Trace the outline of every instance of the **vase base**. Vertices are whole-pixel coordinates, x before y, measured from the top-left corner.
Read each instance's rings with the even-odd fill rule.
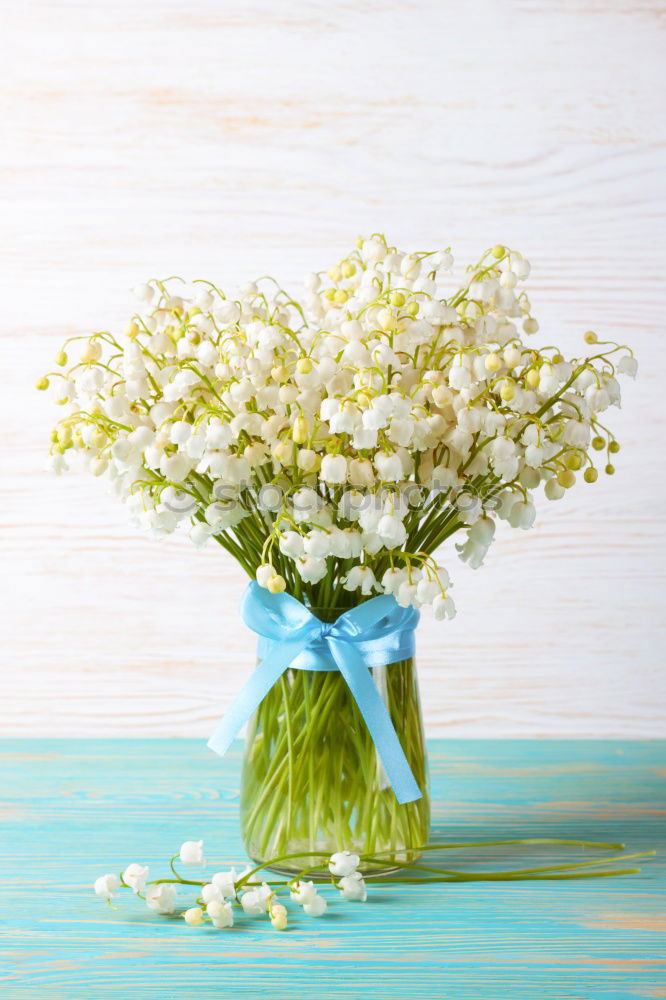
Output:
[[[313,871],[306,871],[309,865],[317,864],[318,859],[311,857],[304,857],[300,859],[293,859],[287,864],[267,865],[265,870],[290,878],[303,874],[308,881],[322,883],[331,882],[331,876],[327,870]],[[416,862],[421,856],[421,852],[409,852],[404,854],[399,858],[400,863],[396,864],[389,861],[385,863],[360,863],[358,870],[364,878],[374,878],[397,874],[401,871],[404,865]],[[259,860],[253,858],[252,862],[255,867],[262,863]],[[328,861],[328,856],[322,856],[322,863]]]

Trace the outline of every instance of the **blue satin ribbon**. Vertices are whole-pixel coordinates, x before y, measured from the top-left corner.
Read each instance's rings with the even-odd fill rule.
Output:
[[[264,698],[288,668],[320,671],[339,670],[348,685],[369,730],[398,802],[402,804],[419,799],[422,795],[410,768],[386,707],[370,673],[369,667],[386,665],[414,656],[414,631],[420,615],[414,608],[402,608],[390,595],[376,597],[344,613],[332,624],[324,623],[295,598],[285,593],[273,595],[253,581],[246,590],[241,605],[241,618],[259,637],[259,665],[225,715],[207,745],[222,757]]]

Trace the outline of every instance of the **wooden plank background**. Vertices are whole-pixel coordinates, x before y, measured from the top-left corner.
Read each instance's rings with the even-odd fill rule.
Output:
[[[664,112],[666,6],[654,0],[603,0],[342,1],[266,0],[109,0],[103,4],[2,2],[0,253],[2,373],[0,469],[2,473],[2,732],[7,735],[205,735],[252,666],[252,640],[235,618],[243,574],[218,551],[194,551],[185,539],[157,543],[128,528],[123,510],[85,477],[51,478],[41,471],[54,407],[31,387],[66,335],[121,323],[133,305],[128,288],[153,275],[209,276],[225,286],[270,271],[295,284],[306,270],[333,262],[361,234],[380,230],[406,249],[453,245],[460,266],[498,240],[522,250],[533,262],[532,296],[545,340],[575,352],[588,328],[635,345],[642,369],[612,421],[623,444],[616,475],[557,504],[543,503],[534,532],[501,531],[485,567],[475,573],[449,559],[460,616],[450,625],[424,620],[419,639],[426,721],[431,735],[648,737],[663,734],[664,586],[664,286],[666,247]]]
[[[429,745],[433,800],[431,843],[468,843],[509,838],[571,838],[627,844],[627,854],[656,849],[658,857],[621,863],[614,868],[641,867],[640,874],[592,880],[401,885],[399,881],[370,885],[367,903],[342,902],[330,886],[321,887],[330,907],[322,919],[312,919],[288,901],[289,928],[276,934],[266,918],[236,914],[233,930],[188,929],[181,920],[157,916],[127,890],[117,894],[115,912],[94,895],[91,884],[103,871],[121,872],[131,860],[150,865],[151,879],[168,874],[168,858],[186,838],[203,839],[207,867],[186,869],[187,877],[199,880],[233,864],[241,871],[245,857],[238,824],[239,744],[221,762],[198,740],[45,740],[0,740],[0,763],[8,773],[0,791],[0,810],[6,831],[0,861],[3,906],[0,910],[0,982],[4,1000],[216,1000],[240,997],[292,1000],[299,996],[361,1000],[654,1000],[666,994],[664,819],[664,741],[434,740]],[[592,848],[521,846],[431,852],[424,863],[474,873],[602,859],[617,853]],[[178,908],[192,904],[197,891],[181,889]]]

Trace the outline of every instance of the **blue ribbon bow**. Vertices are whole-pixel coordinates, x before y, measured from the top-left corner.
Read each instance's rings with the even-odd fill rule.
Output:
[[[414,656],[414,631],[420,615],[414,608],[401,608],[392,596],[385,595],[374,598],[344,613],[332,624],[323,623],[295,598],[285,593],[273,595],[253,581],[246,590],[241,605],[241,618],[259,637],[259,665],[225,715],[207,745],[222,757],[266,695],[289,667],[307,670],[339,670],[348,685],[369,730],[398,802],[402,804],[419,799],[422,794],[413,775],[387,710],[368,668],[392,663]]]

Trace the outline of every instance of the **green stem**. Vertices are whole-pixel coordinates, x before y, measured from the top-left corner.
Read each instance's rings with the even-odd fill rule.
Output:
[[[609,842],[598,842],[570,839],[544,838],[513,838],[509,839],[474,841],[465,843],[445,843],[420,845],[416,849],[420,852],[453,849],[460,849],[495,846],[515,845],[538,846],[577,846],[608,850],[622,850],[626,847],[623,843]],[[386,852],[373,852],[379,854]]]
[[[322,846],[314,856],[326,857],[343,846],[361,855],[383,850],[402,861],[414,861],[418,852],[413,848],[427,839],[429,816],[428,796],[400,807],[381,767],[372,738],[345,681],[338,672],[309,672],[289,670],[278,687],[267,695],[250,723],[242,777],[241,816],[243,836],[250,856],[259,863],[271,858],[271,865],[298,873],[314,847]],[[408,660],[374,671],[397,733],[419,786],[427,793],[424,737],[418,701],[414,663]],[[393,868],[390,856],[378,864],[381,869]]]
[[[539,867],[522,869],[515,869],[497,873],[481,873],[484,874],[493,874],[511,876],[526,876],[536,874],[571,870],[615,863],[619,861],[626,861],[649,856],[654,856],[655,852],[641,852],[620,857],[613,857],[573,863],[565,863]],[[437,867],[430,867],[417,864],[402,864],[394,861],[396,867],[417,871],[436,873],[449,876],[464,876],[475,874],[466,872],[458,872]],[[367,861],[374,862],[377,858],[366,858]]]
[[[440,878],[400,878],[399,884],[425,884],[451,882],[472,882],[527,881],[532,880],[536,881],[557,880],[591,879],[641,873],[641,868],[629,868],[605,872],[575,873],[568,874],[516,875],[508,875],[488,873],[482,874],[468,874],[452,876],[444,876]]]

